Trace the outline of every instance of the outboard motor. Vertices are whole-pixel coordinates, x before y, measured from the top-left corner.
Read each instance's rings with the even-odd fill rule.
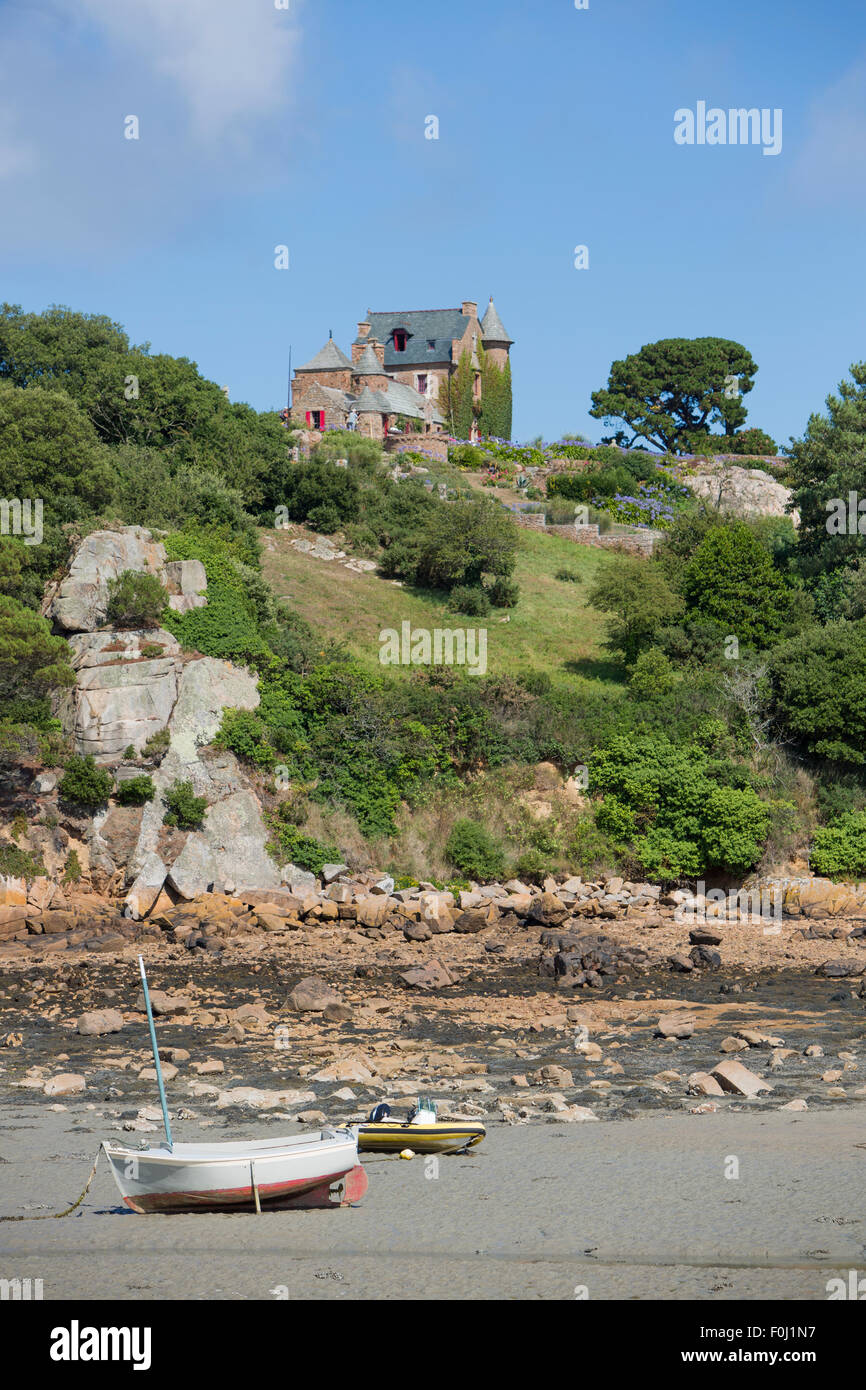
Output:
[[[391,1109],[389,1105],[383,1101],[374,1106],[369,1115],[368,1122],[373,1123],[383,1122],[389,1119],[391,1115]]]

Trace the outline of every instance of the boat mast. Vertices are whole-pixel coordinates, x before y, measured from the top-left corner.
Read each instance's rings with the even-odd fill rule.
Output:
[[[140,954],[139,963],[144,997],[149,1026],[151,1041],[167,1143],[169,1150],[173,1151],[173,1145],[162,1073],[148,987],[143,958]]]

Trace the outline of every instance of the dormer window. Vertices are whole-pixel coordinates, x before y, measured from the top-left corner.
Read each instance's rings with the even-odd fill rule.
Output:
[[[436,343],[434,339],[427,339],[427,351],[430,352],[435,350]]]
[[[394,329],[394,345],[395,351],[401,353],[406,351],[408,331],[402,328]]]

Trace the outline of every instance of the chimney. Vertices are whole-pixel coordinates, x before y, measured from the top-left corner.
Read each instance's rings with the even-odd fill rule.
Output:
[[[367,338],[370,332],[371,324],[366,320],[358,323],[358,338]]]
[[[385,348],[384,344],[379,343],[375,337],[370,339],[370,344],[372,347],[377,357],[384,370]]]
[[[472,319],[477,319],[477,302],[471,301],[464,301],[462,304],[462,314]]]

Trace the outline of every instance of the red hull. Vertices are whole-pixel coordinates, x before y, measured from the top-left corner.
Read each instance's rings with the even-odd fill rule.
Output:
[[[367,1190],[367,1177],[362,1165],[357,1165],[346,1173],[338,1173],[323,1179],[257,1184],[261,1209],[275,1210],[338,1207],[346,1206],[361,1199]],[[255,1210],[255,1201],[251,1186],[240,1188],[151,1194],[134,1199],[123,1197],[125,1204],[138,1214],[158,1212],[245,1211]]]

